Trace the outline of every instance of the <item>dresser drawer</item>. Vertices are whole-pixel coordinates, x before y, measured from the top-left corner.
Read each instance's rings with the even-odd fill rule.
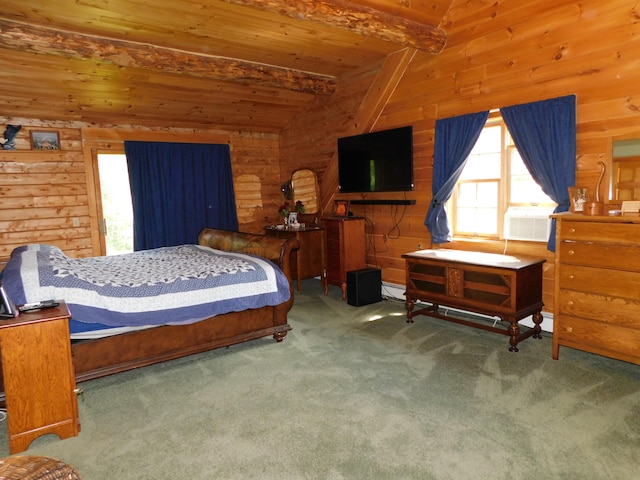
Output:
[[[598,243],[563,241],[558,246],[558,251],[561,263],[599,267],[609,269],[614,269],[640,271],[640,246],[607,244]]]
[[[633,329],[640,330],[640,324],[638,320],[640,317],[640,299],[629,299],[614,297],[607,295],[600,295],[568,290],[560,290],[560,297],[557,301],[557,305],[560,315],[567,315],[575,317],[580,317],[627,327]]]
[[[561,264],[557,266],[558,283],[557,287],[562,290],[571,290],[624,298],[637,298],[640,293],[640,275],[636,272],[631,272],[615,270],[606,270],[597,268],[574,265]]]
[[[562,221],[562,228],[561,235],[563,240],[572,240],[594,242],[606,242],[622,244],[637,244],[637,239],[640,238],[640,224],[622,223],[611,223],[605,224],[597,222],[569,221]]]
[[[554,327],[554,333],[559,344],[599,354],[606,355],[628,361],[639,363],[640,357],[640,330],[602,322],[568,316],[560,315]]]

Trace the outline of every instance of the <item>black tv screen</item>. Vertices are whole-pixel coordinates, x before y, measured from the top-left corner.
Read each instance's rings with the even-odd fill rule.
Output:
[[[391,129],[338,139],[338,158],[340,193],[353,193],[407,191],[413,190],[413,149],[412,126]]]

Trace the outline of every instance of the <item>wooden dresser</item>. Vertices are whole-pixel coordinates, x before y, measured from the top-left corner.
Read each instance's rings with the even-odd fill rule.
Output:
[[[553,216],[557,220],[555,268],[555,303],[553,346],[552,357],[558,359],[560,346],[566,346],[634,363],[640,364],[640,216],[588,216],[577,214],[561,214]]]
[[[11,454],[26,450],[34,439],[45,434],[56,434],[62,439],[78,435],[80,428],[75,374],[72,360],[70,338],[68,321],[70,314],[65,303],[61,301],[58,307],[25,313],[21,313],[17,318],[0,321],[0,348],[6,398],[9,444]]]
[[[365,237],[364,217],[328,217],[323,220],[326,238],[326,261],[325,294],[328,290],[328,284],[336,285],[342,288],[342,299],[346,300],[347,286],[347,272],[366,268]]]

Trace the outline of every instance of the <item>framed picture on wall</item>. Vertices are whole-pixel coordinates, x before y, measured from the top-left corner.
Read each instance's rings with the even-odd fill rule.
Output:
[[[333,216],[344,217],[348,216],[349,208],[349,203],[351,203],[347,200],[335,200],[334,203],[334,207]]]
[[[60,146],[59,133],[56,131],[30,131],[32,149],[37,150],[59,150]]]

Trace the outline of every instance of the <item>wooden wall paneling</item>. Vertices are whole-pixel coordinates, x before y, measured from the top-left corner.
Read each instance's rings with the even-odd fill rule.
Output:
[[[80,130],[76,128],[52,127],[46,124],[42,127],[27,125],[18,133],[17,150],[0,150],[0,196],[2,200],[0,207],[0,229],[3,233],[0,243],[0,258],[7,258],[15,247],[28,243],[48,243],[58,246],[71,256],[83,256],[91,251],[90,228],[85,174],[81,149]],[[56,130],[60,139],[60,150],[32,150],[29,135],[30,130]]]
[[[227,80],[231,78],[244,83],[271,86],[309,93],[330,94],[335,88],[334,79],[330,77],[271,66],[269,72],[265,74],[264,64],[225,58],[193,54],[171,48],[159,47],[163,43],[152,45],[111,38],[107,39],[78,33],[70,33],[39,26],[13,22],[3,19],[0,22],[0,29],[3,34],[0,38],[0,43],[3,47],[27,52],[72,58],[79,60],[92,60],[104,63],[112,63],[120,67],[148,68],[151,63],[155,69],[167,73],[179,74],[198,77]]]
[[[240,230],[255,233],[263,233],[264,226],[278,223],[278,209],[282,202],[282,197],[280,189],[282,173],[282,167],[279,160],[280,156],[279,136],[274,134],[249,133],[235,134],[231,139],[231,152],[234,187],[238,189],[235,193],[237,198],[245,192],[247,185],[243,185],[243,179],[251,177],[258,177],[260,181],[260,204],[256,203],[257,197],[251,199],[252,206],[242,202],[241,208],[238,212]]]
[[[492,4],[474,0],[454,5],[443,22],[449,35],[447,48],[435,57],[418,51],[377,120],[376,127],[389,128],[409,123],[414,125],[414,157],[415,191],[410,195],[419,203],[410,207],[402,224],[402,239],[383,239],[389,224],[384,210],[351,208],[356,213],[371,217],[376,261],[383,266],[383,279],[389,282],[392,277],[404,281],[394,268],[396,252],[428,241],[428,232],[422,223],[430,202],[433,153],[433,131],[435,119],[576,93],[578,106],[578,147],[576,183],[594,189],[599,172],[598,162],[611,159],[611,137],[640,134],[640,124],[636,85],[640,76],[635,59],[639,54],[637,16],[628,2],[620,1],[604,4],[591,0],[579,5],[569,1],[503,2]],[[445,247],[504,253],[530,255],[546,258],[543,292],[546,312],[553,308],[553,255],[543,243],[509,241],[505,242],[455,242]],[[340,109],[333,105],[336,122],[342,118]]]
[[[396,267],[399,252],[430,241],[429,233],[422,223],[431,199],[434,127],[436,119],[576,93],[578,106],[578,141],[576,183],[589,186],[597,181],[598,161],[610,161],[612,137],[640,137],[640,108],[637,87],[640,77],[637,61],[640,50],[640,25],[636,6],[625,0],[586,0],[578,4],[572,0],[535,0],[531,2],[470,0],[454,3],[443,18],[442,26],[447,32],[447,45],[441,53],[433,55],[418,51],[385,101],[375,98],[376,86],[384,86],[383,78],[393,78],[378,61],[351,74],[340,76],[334,94],[305,104],[301,94],[289,91],[282,102],[291,104],[291,111],[302,108],[278,135],[277,123],[271,125],[271,138],[252,133],[224,132],[230,137],[234,175],[259,175],[263,186],[263,211],[255,214],[252,221],[243,225],[251,228],[274,217],[282,198],[279,186],[296,168],[311,167],[318,175],[323,205],[331,205],[338,188],[336,138],[361,127],[363,106],[376,112],[374,128],[378,129],[410,124],[414,125],[414,160],[415,190],[408,195],[418,202],[408,207],[401,225],[401,238],[383,238],[389,227],[388,213],[384,208],[352,207],[355,213],[363,212],[374,222],[369,235],[376,246],[375,261],[383,267],[383,280],[402,283],[404,278]],[[553,306],[553,257],[544,243],[512,242],[454,242],[446,247],[502,253],[506,244],[507,252],[545,257],[543,293],[546,312]],[[40,196],[45,203],[39,209],[58,208],[58,202],[70,203],[63,212],[78,213],[87,193],[74,184],[64,195]],[[270,109],[251,107],[261,122],[281,122]],[[63,136],[72,152],[83,139],[71,130]],[[167,138],[178,138],[185,133],[169,127],[163,131]],[[6,195],[4,185],[0,182],[0,196],[15,205],[19,197]],[[70,107],[65,102],[51,103],[51,113]],[[18,139],[19,150],[30,149],[26,136]],[[129,115],[127,119],[134,125],[146,117]],[[21,75],[30,73],[29,63],[24,61]],[[25,186],[33,197],[37,196],[37,187]],[[17,73],[10,68],[1,75],[13,77]],[[25,60],[27,55],[15,51],[16,59]],[[13,212],[5,221],[18,222]],[[43,126],[56,127],[52,122],[41,121]],[[21,236],[13,223],[11,234]],[[46,216],[48,212],[40,209],[35,215]],[[11,91],[2,95],[11,102]],[[0,168],[8,163],[1,157]],[[202,87],[202,79],[192,80]],[[203,135],[219,133],[205,130]],[[133,125],[130,130],[143,130]]]
[[[386,105],[416,53],[415,49],[406,48],[387,56],[379,72],[372,83],[365,96],[352,125],[352,128],[346,132],[346,135],[350,135],[369,132],[374,128],[381,113]]]
[[[337,105],[346,97],[352,100],[348,103],[352,108],[341,115],[342,121],[336,122],[323,116],[319,118],[324,123],[322,131],[324,139],[325,157],[326,168],[316,174],[318,175],[321,195],[321,209],[326,214],[331,211],[334,197],[338,192],[337,148],[337,138],[372,131],[380,115],[415,54],[415,49],[402,49],[386,57],[383,62],[371,65],[356,74],[343,78],[335,98],[321,100],[323,109],[326,113],[328,105]],[[283,133],[283,164],[288,166],[293,171],[299,168],[311,168],[308,164],[300,163],[300,158],[295,158],[292,147],[295,137],[287,135],[287,130],[295,130],[299,123],[295,121]],[[310,131],[318,131],[318,116],[312,119],[307,112],[296,120],[307,119],[312,127]],[[308,136],[298,133],[297,138],[303,138],[308,141]],[[354,99],[363,99],[357,104],[352,103]],[[353,91],[359,91],[358,95],[353,95]],[[307,152],[303,158],[310,158]],[[326,162],[327,154],[330,161]],[[345,103],[340,103],[341,109]],[[307,142],[304,147],[308,149]]]
[[[184,129],[106,128],[100,127],[68,128],[64,124],[30,120],[29,125],[22,128],[16,143],[18,150],[0,150],[0,229],[3,233],[0,239],[0,258],[6,258],[15,247],[28,243],[49,243],[58,246],[71,256],[93,256],[101,254],[96,197],[99,193],[93,169],[93,156],[97,151],[124,152],[124,139],[136,140],[214,143],[229,143],[231,147],[233,176],[256,173],[263,180],[263,200],[269,209],[257,209],[251,217],[242,216],[241,228],[258,233],[276,218],[281,195],[279,188],[279,135],[268,133],[234,132],[221,130],[203,131]],[[31,151],[28,131],[33,130],[55,129],[60,133],[61,151]],[[21,123],[7,118],[2,123]]]
[[[244,175],[257,175],[261,180],[262,206],[246,210],[246,205],[242,204],[239,213],[239,225],[242,230],[261,234],[265,225],[273,223],[277,217],[277,210],[280,204],[280,178],[279,147],[278,135],[270,133],[242,132],[215,130],[208,131],[204,130],[177,129],[173,130],[161,129],[109,129],[88,127],[83,130],[85,150],[85,162],[87,170],[92,162],[92,152],[100,150],[124,151],[124,140],[208,143],[230,144],[232,168],[234,182]],[[100,192],[94,183],[90,190]],[[94,207],[96,217],[95,232],[97,232],[97,212]],[[241,184],[238,188],[241,193],[245,186]]]
[[[390,58],[377,69],[372,65],[365,77],[354,77],[341,79],[336,93],[350,93],[351,98],[363,98],[357,106],[357,114],[346,113],[341,115],[334,111],[334,119],[333,124],[342,125],[341,129],[325,129],[324,133],[331,136],[331,154],[326,156],[329,162],[320,179],[323,202],[327,210],[338,193],[337,156],[335,150],[337,137],[408,124],[414,124],[414,142],[432,143],[433,135],[416,128],[415,121],[424,119],[425,106],[419,104],[413,112],[408,114],[405,108],[398,108],[396,118],[392,119],[387,113],[390,108],[389,100],[394,94],[412,59],[406,55],[414,52],[400,52],[394,57]],[[363,215],[374,222],[373,228],[367,227],[367,261],[372,265],[376,265],[383,269],[384,280],[396,283],[404,283],[404,265],[400,260],[400,254],[406,252],[391,246],[398,240],[390,239],[385,240],[385,235],[393,226],[388,206],[354,206],[350,209],[356,215]],[[422,200],[422,206],[409,206],[401,222],[401,226],[408,221],[409,216],[408,212],[418,212],[413,221],[420,224],[426,234],[426,228],[422,224],[428,203]],[[335,103],[324,102],[325,110],[333,106],[344,106],[338,98]],[[339,198],[357,199],[361,196],[354,194],[340,194]],[[297,124],[293,123],[282,133],[285,140],[288,130],[296,131]],[[356,97],[352,92],[356,90],[367,94]],[[311,118],[305,117],[310,123],[304,126],[317,125]],[[283,162],[289,158],[287,151],[283,151]],[[386,96],[382,100],[375,97],[383,92]],[[399,191],[393,198],[405,198]],[[427,161],[432,164],[432,155],[426,155]],[[406,197],[415,198],[414,192],[409,192]],[[433,115],[435,107],[426,107]],[[384,225],[379,221],[380,217],[384,219]],[[377,197],[374,193],[367,198]],[[381,195],[386,198],[392,197],[388,195]],[[424,180],[430,182],[430,176]],[[355,81],[364,79],[368,82]],[[291,138],[301,138],[299,135]],[[305,146],[310,149],[311,144]]]
[[[255,210],[263,208],[261,179],[258,175],[250,174],[243,174],[236,177],[234,181],[235,201],[236,201],[238,220],[239,224],[245,224],[254,221]]]
[[[378,73],[382,64],[375,64],[364,70],[341,79],[334,95],[329,98],[317,99],[295,117],[282,132],[280,141],[281,151],[281,181],[288,179],[293,171],[300,168],[312,168],[318,177],[322,210],[325,211],[331,203],[338,187],[337,150],[337,138],[344,135],[349,128],[353,128],[355,116],[374,76]]]
[[[321,0],[316,0],[312,3],[302,2],[285,2],[269,0],[223,0],[230,3],[249,6],[295,18],[302,16],[307,19],[341,29],[346,29],[367,37],[375,37],[391,43],[419,48],[432,53],[439,53],[446,43],[446,32],[432,25],[417,23],[412,16],[398,17],[376,10],[358,5],[357,2],[344,2],[340,0],[333,0],[329,2]]]

